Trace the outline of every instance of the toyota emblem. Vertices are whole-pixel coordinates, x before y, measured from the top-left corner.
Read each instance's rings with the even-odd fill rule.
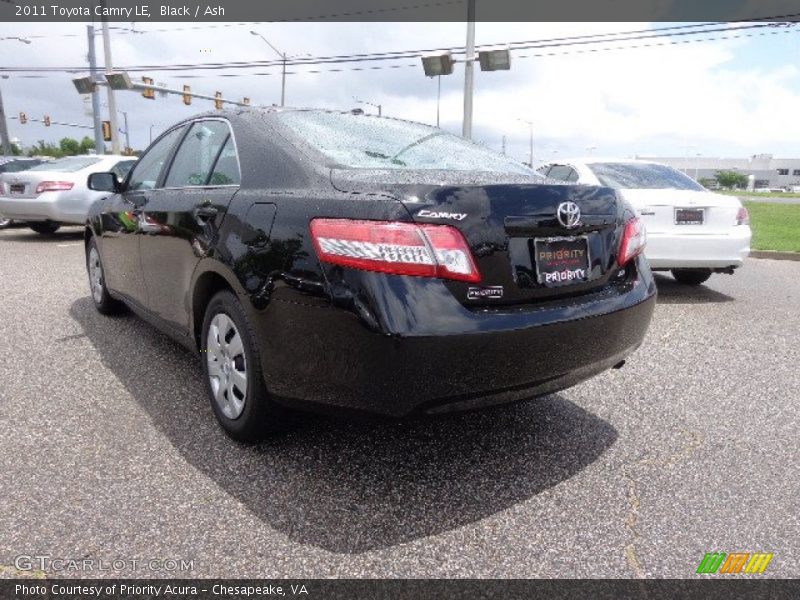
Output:
[[[557,207],[556,215],[559,222],[562,226],[568,229],[574,228],[580,225],[580,217],[581,215],[579,206],[573,202],[563,202]]]

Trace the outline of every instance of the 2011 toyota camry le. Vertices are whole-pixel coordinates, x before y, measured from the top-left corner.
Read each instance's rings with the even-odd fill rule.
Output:
[[[92,298],[99,312],[112,313],[125,305],[200,354],[210,404],[225,431],[236,440],[252,441],[283,425],[287,408],[351,410],[400,417],[464,409],[542,395],[564,389],[622,363],[643,341],[654,307],[656,287],[643,253],[644,231],[633,210],[608,187],[549,184],[526,166],[442,130],[417,123],[348,112],[290,109],[244,109],[198,116],[174,125],[150,146],[122,183],[110,172],[89,175],[91,189],[113,193],[91,207],[85,230],[86,257]]]

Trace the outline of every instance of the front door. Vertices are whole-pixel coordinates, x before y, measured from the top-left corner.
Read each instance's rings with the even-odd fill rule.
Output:
[[[144,204],[140,221],[141,238],[140,251],[149,309],[169,324],[181,331],[185,331],[189,325],[190,283],[195,267],[212,246],[229,204],[239,185],[240,175],[234,142],[227,121],[219,119],[195,121],[177,151],[166,175],[164,185]]]
[[[182,125],[166,133],[153,144],[135,165],[122,194],[115,196],[102,215],[101,251],[107,288],[123,295],[141,305],[146,306],[147,296],[141,266],[139,248],[140,232],[140,219],[143,208],[155,192],[165,165],[175,145],[187,127]]]

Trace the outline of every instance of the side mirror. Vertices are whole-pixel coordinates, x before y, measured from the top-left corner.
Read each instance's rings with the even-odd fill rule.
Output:
[[[104,192],[119,193],[121,185],[114,173],[108,172],[101,172],[97,173],[92,173],[88,176],[87,185],[90,190]]]

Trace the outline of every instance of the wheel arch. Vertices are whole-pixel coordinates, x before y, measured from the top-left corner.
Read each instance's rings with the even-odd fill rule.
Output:
[[[200,348],[200,336],[206,308],[212,297],[221,290],[229,290],[239,297],[241,290],[237,281],[231,274],[227,273],[215,261],[205,266],[198,265],[191,290],[190,327],[190,333],[196,347]]]

